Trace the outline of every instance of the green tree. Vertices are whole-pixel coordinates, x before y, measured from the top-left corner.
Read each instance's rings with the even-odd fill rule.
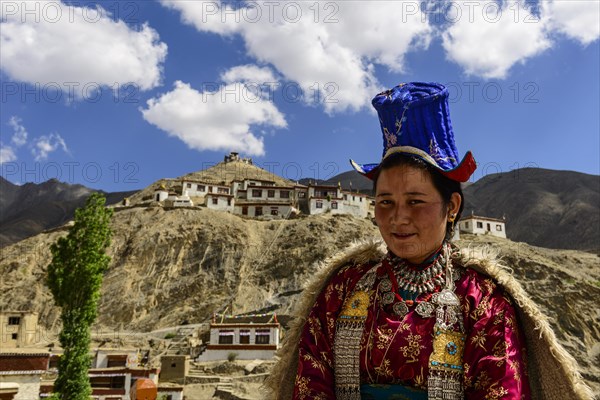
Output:
[[[58,368],[58,377],[54,385],[55,398],[69,400],[89,400],[92,390],[89,382],[88,371],[91,362],[89,351],[91,336],[90,328],[97,316],[97,308],[103,276],[108,267],[111,258],[104,253],[110,242],[112,232],[109,225],[112,214],[112,210],[105,207],[105,197],[98,193],[94,193],[87,199],[85,207],[76,210],[74,223],[66,237],[59,238],[51,247],[52,260],[48,268],[47,284],[50,289],[56,303],[61,309],[62,330],[59,339],[65,354],[60,358]]]

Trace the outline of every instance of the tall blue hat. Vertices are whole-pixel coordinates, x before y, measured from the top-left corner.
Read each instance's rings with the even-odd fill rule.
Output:
[[[383,135],[383,150],[382,161],[393,153],[402,153],[420,158],[435,167],[442,175],[459,182],[466,182],[476,169],[476,164],[470,150],[459,163],[459,154],[456,148],[449,112],[448,97],[448,91],[443,85],[436,83],[413,82],[402,84],[379,94],[373,99],[372,103],[378,114]],[[368,164],[360,165],[350,159],[353,169],[372,180],[381,164]]]

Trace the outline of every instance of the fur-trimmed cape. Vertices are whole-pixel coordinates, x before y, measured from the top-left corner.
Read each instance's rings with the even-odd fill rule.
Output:
[[[491,277],[504,288],[514,301],[520,324],[526,338],[528,354],[528,369],[532,400],[594,400],[593,392],[582,379],[576,361],[560,344],[551,328],[547,318],[530,298],[517,280],[496,259],[484,256],[482,252],[469,250],[469,254],[464,254],[458,259],[452,260],[455,264],[464,266]],[[323,263],[302,294],[301,300],[293,313],[294,318],[278,353],[279,359],[265,383],[272,399],[281,400],[288,400],[292,398],[298,362],[298,345],[305,322],[319,294],[342,266],[349,265],[358,265],[379,260],[386,252],[385,246],[381,241],[371,240],[354,245],[346,251],[338,254]]]

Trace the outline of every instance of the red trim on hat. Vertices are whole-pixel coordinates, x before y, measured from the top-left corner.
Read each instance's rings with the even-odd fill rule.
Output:
[[[441,174],[452,180],[457,181],[462,183],[467,182],[477,167],[475,160],[471,152],[469,150],[459,165],[451,170],[446,171],[440,170]]]

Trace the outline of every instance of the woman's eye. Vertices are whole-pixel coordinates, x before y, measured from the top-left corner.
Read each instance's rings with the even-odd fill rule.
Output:
[[[389,200],[382,200],[377,204],[382,205],[387,205],[391,204],[391,201]]]
[[[409,200],[408,203],[410,205],[414,205],[424,203],[424,201],[420,200]]]

